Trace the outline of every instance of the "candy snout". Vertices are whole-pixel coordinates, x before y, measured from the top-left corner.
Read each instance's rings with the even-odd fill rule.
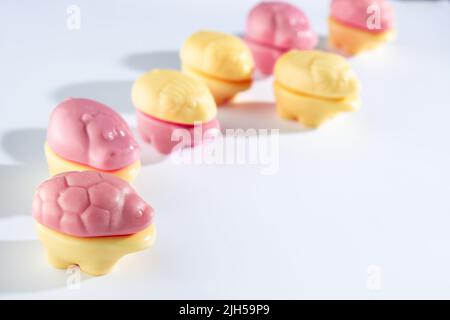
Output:
[[[129,194],[126,198],[123,209],[124,214],[122,218],[126,224],[132,228],[147,226],[151,225],[153,222],[154,210],[151,206],[146,203],[136,194]]]
[[[90,152],[91,157],[91,161],[94,167],[103,168],[112,168],[109,170],[117,170],[130,165],[130,159],[140,158],[140,150],[138,144],[128,144],[124,146],[118,145],[119,146],[106,144],[102,147],[98,147]]]

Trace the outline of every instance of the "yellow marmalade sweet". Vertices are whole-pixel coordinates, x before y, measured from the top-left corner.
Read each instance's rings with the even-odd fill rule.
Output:
[[[124,255],[143,250],[153,245],[156,237],[156,230],[154,224],[141,231],[131,235],[104,237],[81,238],[68,235],[55,231],[37,223],[37,229],[39,238],[47,250],[49,263],[56,268],[64,269],[72,265],[79,265],[82,271],[95,276],[102,275],[109,273],[115,265]]]
[[[376,48],[389,41],[391,41],[396,37],[395,31],[391,30],[375,33],[369,32],[355,28],[350,27],[338,21],[332,17],[328,18],[329,32],[329,43],[330,47],[340,50],[345,54],[350,56],[359,54],[359,53]]]
[[[254,68],[254,61],[251,52],[245,43],[237,37],[220,32],[200,31],[190,36],[185,42],[181,50],[180,56],[182,64],[183,71],[200,79],[208,86],[215,99],[217,104],[220,105],[233,98],[236,94],[249,88],[252,83],[252,76]]]
[[[182,124],[193,124],[198,121],[205,122],[209,121],[215,117],[217,112],[215,101],[207,87],[199,80],[175,70],[153,70],[143,75],[137,79],[132,88],[132,100],[137,109],[143,113],[161,120]]]
[[[340,112],[353,111],[357,109],[360,103],[359,94],[360,89],[358,80],[345,59],[339,55],[317,51],[304,51],[292,50],[280,57],[275,66],[274,75],[275,80],[274,84],[277,112],[283,118],[296,120],[305,126],[314,128],[319,126],[325,121],[333,117]]]

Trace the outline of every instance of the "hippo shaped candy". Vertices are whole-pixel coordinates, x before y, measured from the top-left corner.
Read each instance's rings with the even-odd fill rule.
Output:
[[[51,175],[69,171],[93,170],[111,173],[129,181],[134,179],[140,167],[140,149],[132,134],[130,129],[121,116],[107,106],[93,100],[77,98],[70,98],[59,104],[52,112],[47,132],[47,141],[45,149]]]
[[[73,264],[79,264],[81,269],[91,274],[97,275],[109,272],[117,261],[125,254],[144,249],[152,245],[155,237],[155,229],[153,223],[154,209],[145,202],[127,182],[115,176],[93,171],[68,172],[57,175],[43,182],[38,188],[33,198],[32,213],[37,223],[39,236],[47,250],[50,263],[56,267],[63,268]]]

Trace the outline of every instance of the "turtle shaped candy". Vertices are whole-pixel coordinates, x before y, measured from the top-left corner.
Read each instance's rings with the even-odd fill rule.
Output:
[[[33,216],[37,222],[39,236],[47,250],[50,263],[59,268],[64,268],[77,263],[82,270],[94,275],[107,274],[123,255],[144,249],[152,245],[155,235],[153,220],[154,209],[145,202],[127,182],[115,176],[95,171],[84,171],[82,172],[68,172],[57,175],[45,181],[40,185],[35,193],[32,206]]]

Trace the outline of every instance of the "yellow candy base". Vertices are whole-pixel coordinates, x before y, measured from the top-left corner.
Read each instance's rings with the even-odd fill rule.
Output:
[[[209,89],[214,98],[217,105],[220,106],[233,99],[235,95],[250,88],[252,83],[252,79],[241,81],[228,81],[214,78],[207,75],[201,73],[183,64],[182,68],[183,72],[196,78],[202,80]]]
[[[310,96],[296,92],[290,90],[275,81],[274,87],[274,91],[276,99],[276,108],[277,112],[281,118],[292,120],[296,120],[306,127],[315,128],[319,126],[324,122],[332,118],[339,113],[354,111],[359,108],[359,97],[351,97],[343,99],[328,99]]]
[[[345,25],[337,21],[337,20],[329,16],[328,20],[329,32],[329,43],[330,47],[334,48],[350,56],[358,54],[365,51],[374,49],[395,38],[395,31],[388,31],[377,33],[373,33],[360,30]]]
[[[139,160],[124,168],[118,170],[110,171],[105,171],[101,170],[74,162],[65,159],[56,154],[50,147],[46,142],[44,148],[49,170],[51,177],[60,173],[71,171],[96,171],[104,173],[112,174],[120,178],[129,182],[134,181],[140,169],[141,164]]]
[[[56,268],[64,269],[72,265],[78,265],[82,271],[95,276],[103,275],[109,273],[120,258],[127,254],[147,249],[153,245],[156,237],[156,230],[154,224],[143,230],[132,235],[124,236],[89,238],[74,237],[57,232],[37,223],[37,229],[39,238],[46,249],[49,263]]]

